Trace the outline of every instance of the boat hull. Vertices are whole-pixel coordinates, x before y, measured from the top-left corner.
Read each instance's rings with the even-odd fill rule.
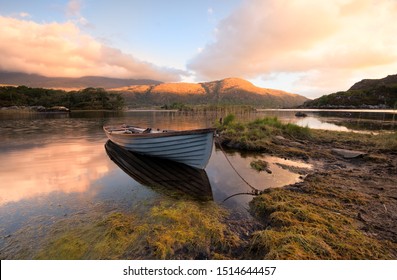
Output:
[[[111,128],[104,128],[106,134],[111,141],[128,150],[141,154],[167,159],[185,164],[196,168],[203,169],[206,167],[212,152],[213,145],[214,129],[201,129],[185,131],[178,131],[155,133],[139,133],[135,134],[119,133],[114,133]]]
[[[108,140],[104,147],[111,160],[117,164],[121,169],[135,180],[141,184],[152,188],[156,191],[173,196],[179,192],[187,197],[195,199],[207,201],[213,199],[211,186],[205,170],[191,167],[187,165],[165,159],[152,157],[143,155],[129,151]]]

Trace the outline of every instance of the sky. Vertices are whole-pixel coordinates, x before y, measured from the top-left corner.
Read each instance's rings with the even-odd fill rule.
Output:
[[[174,0],[129,0],[52,0],[28,1],[16,0],[10,1],[0,0],[0,71],[17,71],[52,76],[80,77],[90,75],[123,78],[141,78],[159,80],[165,82],[198,82],[218,80],[229,77],[237,77],[246,79],[261,87],[278,89],[300,94],[312,98],[338,91],[346,90],[357,81],[366,78],[380,78],[397,73],[397,0],[201,0],[194,1]]]

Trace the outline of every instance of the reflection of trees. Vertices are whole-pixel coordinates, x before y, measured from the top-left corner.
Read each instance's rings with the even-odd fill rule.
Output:
[[[388,112],[353,112],[355,111],[348,112],[326,111],[315,112],[321,117],[326,118],[326,122],[332,123],[338,125],[344,126],[350,129],[361,130],[367,130],[392,129],[396,126],[395,119],[395,114]]]
[[[343,126],[353,130],[390,130],[394,129],[395,125],[396,125],[394,121],[376,120],[369,120],[351,119],[349,120],[345,119],[343,120],[327,120],[327,123],[328,122]]]

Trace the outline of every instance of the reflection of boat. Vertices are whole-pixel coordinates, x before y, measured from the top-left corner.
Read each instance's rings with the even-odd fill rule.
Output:
[[[104,127],[104,131],[110,140],[126,149],[137,153],[164,158],[179,162],[198,168],[203,169],[207,164],[211,154],[212,150],[214,133],[215,129],[211,128],[179,131],[162,130],[149,128],[145,129],[137,127],[124,125],[116,127],[109,126]]]
[[[111,141],[107,141],[105,148],[108,155],[120,168],[138,182],[144,185],[173,192],[173,191],[177,191],[185,193],[195,198],[198,198],[204,200],[212,200],[212,192],[209,180],[205,170],[195,168],[176,162],[160,158],[156,158],[135,153],[124,149]]]

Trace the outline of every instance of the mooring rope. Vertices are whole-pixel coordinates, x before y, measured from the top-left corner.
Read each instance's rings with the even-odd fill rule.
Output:
[[[239,195],[250,195],[255,196],[259,195],[259,194],[252,192],[240,192],[242,193],[237,193],[229,196],[225,198],[222,202],[223,203],[225,202],[231,198]]]
[[[241,179],[244,182],[253,190],[252,194],[254,195],[258,195],[262,192],[256,188],[249,183],[249,182],[245,180],[242,176],[233,165],[227,156],[219,140],[219,136],[216,135],[215,138],[218,143],[219,146],[224,156],[229,164],[235,172]]]

